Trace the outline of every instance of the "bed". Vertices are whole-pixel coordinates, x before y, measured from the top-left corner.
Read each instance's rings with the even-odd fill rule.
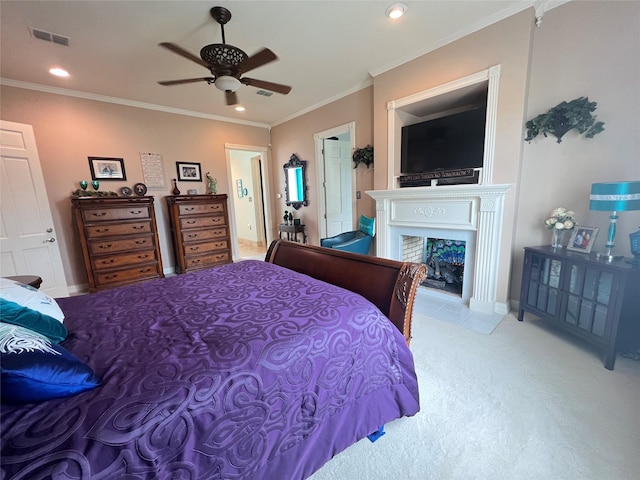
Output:
[[[343,449],[397,418],[414,415],[419,409],[418,387],[409,345],[413,297],[426,272],[423,266],[279,240],[272,243],[264,261],[251,260],[86,295],[57,299],[69,334],[60,345],[93,371],[101,385],[70,397],[20,405],[2,404],[2,480],[54,478],[67,479],[305,479]]]

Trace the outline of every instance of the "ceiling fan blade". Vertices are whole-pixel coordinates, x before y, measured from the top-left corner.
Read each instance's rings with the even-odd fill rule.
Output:
[[[261,88],[282,94],[288,94],[291,90],[292,87],[276,83],[244,77],[239,80],[245,85],[254,86],[252,87]]]
[[[245,73],[249,71],[264,65],[278,59],[277,57],[270,49],[264,48],[253,55],[249,57],[244,61],[238,64],[236,67],[239,74]]]
[[[236,93],[230,90],[226,90],[225,93],[226,104],[229,105],[236,105],[238,102]]]
[[[211,67],[200,58],[177,45],[169,42],[164,42],[159,44],[159,46],[163,47],[171,51],[200,65],[208,69]]]
[[[209,83],[213,83],[216,79],[213,77],[202,77],[200,78],[183,79],[177,80],[165,81],[161,81],[157,82],[161,85],[166,86],[194,83],[203,81],[207,81]]]

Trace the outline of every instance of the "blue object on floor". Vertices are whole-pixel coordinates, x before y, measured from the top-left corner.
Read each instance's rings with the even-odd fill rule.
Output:
[[[386,433],[384,430],[384,425],[382,425],[377,431],[367,436],[367,437],[371,442],[375,442],[377,440]]]

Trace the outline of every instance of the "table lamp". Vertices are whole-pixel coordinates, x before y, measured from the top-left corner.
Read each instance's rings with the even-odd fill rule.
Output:
[[[607,242],[605,246],[606,250],[605,254],[597,254],[598,258],[603,258],[610,261],[616,258],[612,253],[616,229],[616,224],[618,217],[618,212],[625,211],[640,210],[640,181],[628,181],[626,182],[616,182],[596,183],[592,184],[589,205],[590,210],[601,211],[608,211],[612,212],[610,216],[610,225],[609,225]]]

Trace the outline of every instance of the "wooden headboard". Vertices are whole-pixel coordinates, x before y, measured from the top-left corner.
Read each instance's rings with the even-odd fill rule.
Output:
[[[301,244],[283,240],[275,240],[271,244],[266,255],[265,261],[281,266],[352,291],[365,297],[379,308],[403,334],[408,344],[411,337],[411,319],[414,299],[418,286],[426,278],[426,266],[421,264],[397,261],[371,256],[351,253],[322,247]]]

